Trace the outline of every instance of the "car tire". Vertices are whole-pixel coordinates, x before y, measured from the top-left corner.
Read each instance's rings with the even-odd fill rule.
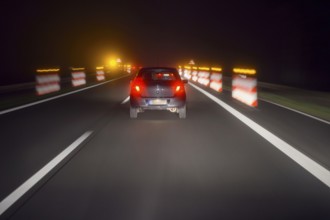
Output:
[[[179,108],[179,118],[181,119],[185,119],[186,117],[186,105],[183,106],[185,107]]]
[[[130,108],[130,118],[137,118],[138,112],[137,108],[131,107]]]

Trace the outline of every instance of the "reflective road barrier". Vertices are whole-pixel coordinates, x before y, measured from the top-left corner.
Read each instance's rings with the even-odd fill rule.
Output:
[[[255,76],[256,72],[254,69],[248,69],[234,68],[233,70],[234,76],[233,74],[232,85],[232,97],[248,105],[253,107],[257,107],[258,103],[257,96],[257,80]]]
[[[96,67],[96,77],[97,81],[101,81],[105,80],[105,74],[104,67],[102,66],[98,67]]]
[[[211,88],[216,91],[221,92],[222,92],[223,88],[222,83],[222,72],[221,74],[222,69],[218,67],[212,67],[211,70],[211,74],[210,81],[211,79],[210,88]]]
[[[37,72],[36,79],[36,91],[37,95],[42,95],[50,93],[59,91],[61,89],[60,84],[60,82],[59,69],[39,69],[35,72]]]
[[[210,68],[208,67],[199,67],[198,70],[199,68],[198,77],[198,81],[197,79],[198,83],[199,83],[205,86],[208,86],[210,82]]]
[[[71,74],[72,78],[72,84],[74,87],[84,85],[86,84],[86,76],[85,69],[83,68],[71,68],[72,70]]]

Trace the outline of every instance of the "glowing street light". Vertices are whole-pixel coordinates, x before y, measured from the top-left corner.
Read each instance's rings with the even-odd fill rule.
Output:
[[[109,65],[111,68],[115,68],[117,65],[117,63],[115,59],[112,59],[109,61]]]

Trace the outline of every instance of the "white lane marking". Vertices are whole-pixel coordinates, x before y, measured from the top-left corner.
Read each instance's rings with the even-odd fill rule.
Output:
[[[315,116],[310,115],[306,113],[302,112],[298,110],[293,109],[289,107],[284,106],[271,101],[265,100],[267,99],[259,98],[258,99],[263,101],[265,102],[272,103],[270,104],[276,105],[280,107],[285,108],[285,109],[290,110],[303,115],[319,121],[330,125],[330,121],[325,120],[317,117]],[[228,89],[224,88],[223,90],[230,91],[231,93],[231,89]]]
[[[121,104],[125,104],[126,103],[130,100],[130,96],[129,95],[126,99],[121,102]]]
[[[222,107],[241,121],[273,145],[293,160],[318,179],[329,187],[330,187],[330,171],[325,168],[293,147],[275,135],[241,113],[211,94],[197,86],[189,82],[189,85],[193,87],[202,93]]]
[[[1,201],[0,206],[0,216],[18,200],[28,191],[36,184],[45,176],[56,166],[64,159],[74,150],[94,132],[92,131],[87,131],[69,146],[65,149],[58,155],[54,158],[47,164],[31,177],[27,180],[14,191]]]
[[[118,80],[125,77],[130,76],[128,75],[124,75],[126,76],[119,77],[111,80],[87,87],[69,92],[67,93],[52,97],[38,101],[27,104],[9,109],[1,111],[0,110],[0,115],[1,115],[15,111],[29,107],[46,102],[56,99],[66,96],[76,93],[93,88],[113,81]]]
[[[263,98],[259,98],[259,100],[261,100],[265,102],[271,103],[271,104],[284,108],[288,110],[290,110],[303,115],[319,121],[330,125],[330,121],[325,120],[317,117],[315,116],[310,115],[306,113],[302,112],[298,110],[293,109],[289,107],[284,106],[280,104],[275,103],[264,99]]]

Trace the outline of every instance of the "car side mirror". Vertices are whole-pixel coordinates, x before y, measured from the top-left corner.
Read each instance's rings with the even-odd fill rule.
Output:
[[[186,83],[187,85],[188,81],[187,79],[183,79],[182,81],[185,85]]]

